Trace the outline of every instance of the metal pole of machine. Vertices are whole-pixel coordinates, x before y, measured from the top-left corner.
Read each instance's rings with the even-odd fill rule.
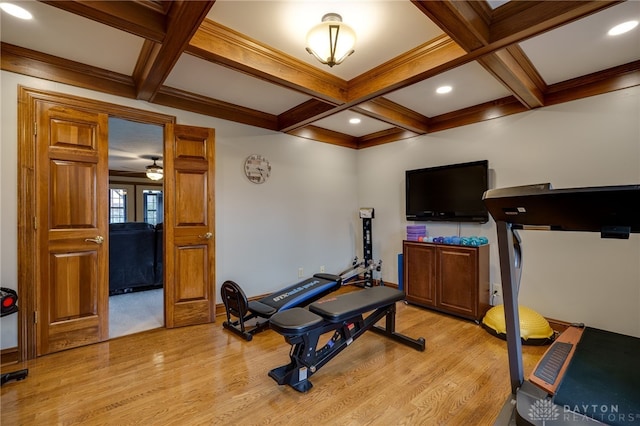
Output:
[[[372,243],[372,220],[374,217],[374,208],[360,208],[359,213],[360,218],[363,220],[363,254],[365,270],[364,277],[364,285],[367,287],[373,287],[373,266]]]

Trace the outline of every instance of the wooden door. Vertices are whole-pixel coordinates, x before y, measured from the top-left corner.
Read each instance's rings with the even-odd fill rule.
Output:
[[[165,219],[164,223],[165,253],[164,275],[165,289],[165,320],[167,328],[212,322],[215,318],[215,271],[214,198],[214,152],[215,142],[213,129],[168,124],[165,134],[164,162],[165,172]]]
[[[108,336],[108,203],[107,199],[108,157],[108,114],[83,111],[54,103],[39,101],[36,107],[36,215],[34,219],[36,234],[37,306],[35,314],[37,341],[36,355],[41,355],[105,340]]]
[[[432,245],[428,245],[421,243],[404,242],[403,247],[404,273],[404,282],[406,297],[407,301],[418,305],[431,307],[435,306],[436,300],[435,292],[436,290],[436,247]]]

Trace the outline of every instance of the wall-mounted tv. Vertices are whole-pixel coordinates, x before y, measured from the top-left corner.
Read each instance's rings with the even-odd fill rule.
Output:
[[[473,162],[440,166],[406,171],[406,219],[412,221],[437,221],[470,222],[484,223],[488,221],[488,214],[482,199],[484,193],[488,188],[488,160],[482,160]]]

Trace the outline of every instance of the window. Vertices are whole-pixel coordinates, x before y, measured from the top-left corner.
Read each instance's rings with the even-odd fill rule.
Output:
[[[136,184],[130,181],[123,183],[113,180],[109,183],[109,223],[144,222],[154,225],[163,222],[163,193],[161,185]]]
[[[126,188],[109,188],[109,223],[123,223],[127,221],[127,194],[128,192]]]
[[[144,222],[155,225],[159,223],[163,222],[163,202],[162,191],[146,189],[142,191],[143,203],[143,214]]]

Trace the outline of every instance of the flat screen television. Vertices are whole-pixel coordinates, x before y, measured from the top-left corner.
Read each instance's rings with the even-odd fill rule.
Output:
[[[447,165],[406,171],[406,219],[412,221],[437,221],[470,222],[484,223],[488,221],[488,213],[482,199],[484,193],[488,188],[488,160],[482,160],[473,162]]]

